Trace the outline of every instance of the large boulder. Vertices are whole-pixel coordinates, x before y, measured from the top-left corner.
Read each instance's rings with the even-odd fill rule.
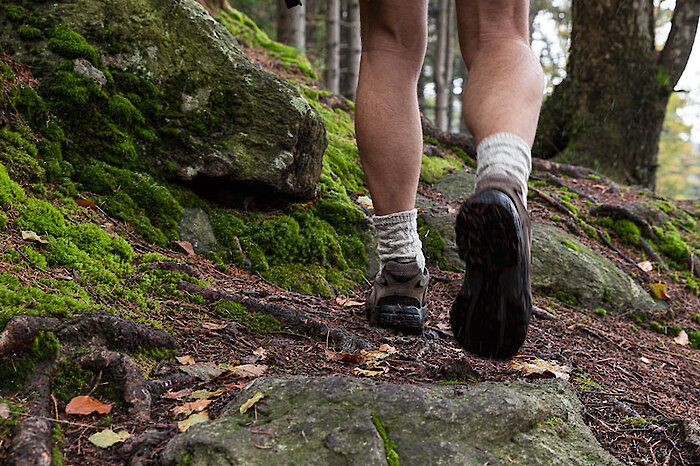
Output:
[[[187,457],[191,466],[214,464],[280,465],[303,464],[314,465],[387,464],[386,457],[392,441],[401,465],[443,464],[448,465],[519,464],[613,465],[619,463],[598,445],[580,415],[581,405],[570,385],[562,380],[541,381],[533,383],[483,383],[468,387],[400,385],[338,376],[316,377],[271,377],[258,379],[239,393],[220,418],[210,423],[197,425],[170,441],[163,452],[162,459],[165,464],[177,464]],[[239,407],[257,392],[267,393],[267,397],[257,404],[256,423],[251,409],[246,415],[239,412]]]
[[[109,111],[102,112],[112,119],[103,131],[88,123],[81,131],[92,134],[70,135],[74,146],[82,148],[82,156],[96,157],[116,166],[124,165],[133,150],[122,142],[124,157],[102,155],[101,144],[131,134],[139,161],[155,172],[172,180],[192,181],[203,187],[217,183],[231,190],[251,191],[258,188],[297,198],[309,198],[316,195],[327,139],[321,117],[304,99],[294,85],[252,64],[242,52],[232,34],[193,0],[67,0],[58,2],[18,2],[0,9],[0,29],[3,48],[24,62],[31,63],[43,86],[63,92],[68,100],[82,97],[67,87],[73,82],[62,75],[60,86],[55,84],[56,73],[75,72],[109,90]],[[133,105],[144,113],[142,83],[119,78],[119,73],[132,73],[155,85],[159,96],[152,114],[145,119],[133,112]],[[74,116],[57,105],[58,116],[71,121],[70,130],[75,131]],[[153,132],[127,129],[128,124],[154,128]],[[72,70],[65,66],[67,59],[74,60]],[[83,136],[94,139],[82,144],[78,139]]]

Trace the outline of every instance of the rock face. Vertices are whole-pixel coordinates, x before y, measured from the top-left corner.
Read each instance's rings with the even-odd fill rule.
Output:
[[[385,444],[378,428],[384,430],[388,441],[393,442],[401,465],[442,464],[446,465],[523,464],[612,465],[618,462],[600,447],[580,416],[581,405],[569,384],[560,380],[541,381],[533,383],[484,383],[466,388],[400,385],[336,376],[315,378],[294,377],[258,379],[237,395],[221,417],[213,422],[198,425],[170,441],[162,455],[164,464],[177,464],[188,454],[191,466],[214,464],[285,465],[387,464]],[[268,393],[267,397],[257,404],[257,422],[252,426],[253,413],[239,414],[239,406],[258,392]]]
[[[659,305],[639,285],[607,259],[602,257],[567,233],[553,226],[535,222],[533,226],[533,235],[532,254],[533,258],[532,281],[534,288],[547,293],[562,291],[576,298],[579,305],[591,307],[603,307],[615,310],[620,310],[630,307],[637,309],[653,309]]]
[[[224,183],[231,189],[247,190],[261,188],[297,198],[309,198],[316,195],[327,141],[321,117],[306,102],[292,84],[251,64],[239,48],[234,37],[193,0],[68,0],[59,2],[36,2],[33,6],[41,18],[49,18],[43,38],[30,41],[17,39],[13,24],[4,21],[3,44],[13,55],[31,64],[50,82],[60,60],[74,59],[73,71],[104,85],[108,82],[104,69],[116,76],[120,72],[134,73],[155,85],[160,94],[159,121],[149,121],[155,128],[163,146],[156,157],[151,152],[138,154],[155,170],[170,179],[196,180],[204,184]],[[49,26],[61,24],[84,36],[98,54],[90,55],[79,41],[61,41]],[[70,31],[62,35],[70,38]]]
[[[178,224],[178,233],[181,240],[190,242],[192,244],[194,251],[201,254],[215,250],[217,246],[217,242],[210,221],[208,214],[201,208],[185,208]]]

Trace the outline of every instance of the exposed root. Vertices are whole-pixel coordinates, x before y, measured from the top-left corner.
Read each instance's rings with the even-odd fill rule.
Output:
[[[160,379],[152,380],[146,382],[146,385],[150,393],[155,396],[158,396],[170,390],[176,390],[183,386],[188,386],[198,381],[195,378],[187,374],[178,372],[176,373],[170,374]]]
[[[160,261],[154,262],[148,267],[148,270],[164,270],[174,272],[179,272],[184,273],[198,279],[202,277],[201,273],[186,263],[182,263],[173,261]]]
[[[182,280],[179,284],[179,289],[202,297],[209,301],[229,300],[244,306],[250,310],[273,316],[283,325],[292,328],[303,330],[312,335],[324,339],[328,338],[343,351],[350,352],[370,347],[369,341],[351,333],[344,329],[328,325],[306,313],[288,306],[266,302],[253,298],[235,294],[220,290],[198,286]]]
[[[599,217],[609,217],[615,220],[627,220],[632,222],[639,227],[641,233],[644,237],[652,239],[657,239],[657,236],[647,221],[624,206],[616,205],[607,204],[590,209],[590,214]]]
[[[39,332],[55,328],[60,324],[59,319],[23,315],[14,317],[7,323],[0,336],[0,355],[6,354],[24,348],[32,342]]]
[[[640,238],[640,246],[647,256],[652,260],[660,264],[662,268],[667,274],[671,274],[670,269],[657,252],[644,238]]]
[[[563,175],[579,179],[594,179],[607,185],[611,192],[615,194],[620,193],[619,185],[597,171],[584,167],[551,161],[537,158],[532,158],[532,167],[533,171],[547,172],[559,175]]]
[[[28,404],[30,413],[15,426],[9,454],[12,464],[21,465],[51,466],[52,462],[51,431],[50,416],[50,401],[51,381],[56,371],[56,360],[49,360],[40,362],[26,387],[26,392],[32,395]]]
[[[585,193],[581,192],[575,188],[565,183],[558,177],[551,173],[545,173],[541,175],[531,175],[530,178],[533,179],[547,182],[555,186],[562,187],[575,194],[582,198],[586,199],[593,202],[597,202],[595,198]]]
[[[147,328],[129,320],[101,311],[93,311],[77,315],[65,322],[58,331],[56,335],[61,342],[78,343],[86,339],[92,345],[97,347],[102,346],[129,352],[135,352],[142,349],[153,349],[157,348],[178,349],[179,345],[173,336],[166,332]]]
[[[170,438],[176,433],[174,426],[164,424],[149,428],[140,434],[129,439],[119,448],[119,457],[130,458],[129,466],[137,466],[149,464],[154,464],[151,457],[154,453],[154,449]]]
[[[150,419],[151,407],[151,395],[147,388],[142,374],[132,359],[127,355],[108,350],[98,350],[80,357],[77,362],[80,366],[95,373],[101,372],[111,379],[124,385],[124,397],[129,415],[139,420],[145,421]]]

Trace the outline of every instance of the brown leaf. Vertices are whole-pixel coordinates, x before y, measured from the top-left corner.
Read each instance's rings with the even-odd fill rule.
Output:
[[[202,324],[202,328],[209,330],[220,330],[225,328],[228,326],[225,324],[218,324],[207,322],[206,322]]]
[[[336,298],[336,303],[341,306],[345,307],[349,307],[362,306],[366,303],[358,301],[348,297],[343,296],[339,296],[337,297]]]
[[[685,330],[681,330],[681,332],[672,340],[677,344],[683,346],[685,346],[689,344],[689,338]]]
[[[569,378],[570,367],[559,365],[552,361],[547,361],[540,359],[536,359],[529,362],[522,362],[514,360],[510,363],[510,367],[521,372],[522,375],[529,378],[560,378],[567,381]]]
[[[70,401],[66,407],[66,414],[88,415],[94,412],[101,414],[108,414],[111,410],[113,404],[104,404],[87,396],[77,396]]]
[[[189,416],[193,412],[199,412],[203,411],[207,406],[213,402],[213,400],[203,399],[199,399],[194,401],[186,403],[180,406],[177,406],[172,409],[173,415],[176,416],[180,414],[184,414],[185,416]]]
[[[195,364],[195,361],[192,355],[184,355],[182,356],[178,356],[174,358],[181,364],[184,365],[190,365]]]
[[[325,350],[325,355],[328,361],[339,361],[346,364],[358,364],[362,362],[362,358],[359,356],[351,353],[343,352],[334,352],[330,350]]]
[[[262,376],[265,372],[269,366],[264,365],[254,364],[244,364],[242,365],[236,366],[229,368],[230,372],[239,377],[258,377]]]
[[[175,241],[175,245],[176,244],[182,248],[188,255],[188,256],[192,256],[196,255],[196,254],[191,243],[187,241]]]
[[[355,367],[352,372],[355,375],[361,375],[367,377],[374,377],[382,375],[388,371],[388,367],[384,366],[379,366],[377,367],[373,367],[368,369],[364,369],[359,367]]]
[[[397,352],[396,348],[386,344],[382,344],[378,350],[361,350],[362,360],[366,365],[373,362],[379,361],[388,357],[388,356]]]
[[[178,422],[178,428],[182,433],[188,429],[192,426],[200,423],[207,422],[209,419],[207,413],[195,413],[185,420]]]
[[[253,350],[253,354],[257,356],[260,360],[264,360],[267,356],[267,351],[262,347],[258,347],[257,349]]]
[[[46,240],[42,238],[36,233],[33,231],[21,231],[21,235],[23,240],[27,240],[37,242],[43,244],[47,244],[50,243]]]
[[[186,388],[176,392],[169,391],[161,396],[168,399],[174,399],[178,400],[184,398],[193,393],[192,389],[190,388]]]
[[[75,199],[75,203],[80,206],[92,209],[93,210],[97,211],[99,210],[95,203],[89,200],[85,199]]]
[[[653,266],[651,262],[647,260],[636,264],[642,271],[646,272],[650,272],[653,270]]]

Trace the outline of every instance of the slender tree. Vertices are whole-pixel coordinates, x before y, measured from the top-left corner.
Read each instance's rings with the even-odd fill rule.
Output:
[[[359,0],[346,0],[346,6],[344,15],[343,34],[344,42],[343,53],[344,63],[341,69],[342,74],[341,79],[341,94],[354,101],[358,81],[361,52],[360,23]]]
[[[305,5],[295,7],[288,9],[283,2],[278,2],[277,19],[277,40],[284,44],[292,46],[300,50],[305,50],[306,44],[305,23],[306,25],[306,9]]]
[[[436,114],[435,122],[437,127],[443,130],[447,130],[449,123],[449,102],[452,92],[453,59],[452,36],[453,26],[454,20],[453,9],[454,2],[450,0],[439,0],[437,30],[437,39],[435,55],[435,66]]]
[[[686,65],[697,29],[700,12],[700,0],[677,0],[669,36],[661,52],[655,49],[653,0],[599,0],[593,3],[574,0],[572,7],[572,38],[566,78],[546,101],[543,107],[534,155],[546,158],[563,153],[569,161],[599,169],[619,181],[654,188],[659,140],[668,100]]]
[[[326,21],[326,47],[325,70],[325,84],[328,90],[337,94],[340,92],[340,0],[327,0],[325,17]]]

